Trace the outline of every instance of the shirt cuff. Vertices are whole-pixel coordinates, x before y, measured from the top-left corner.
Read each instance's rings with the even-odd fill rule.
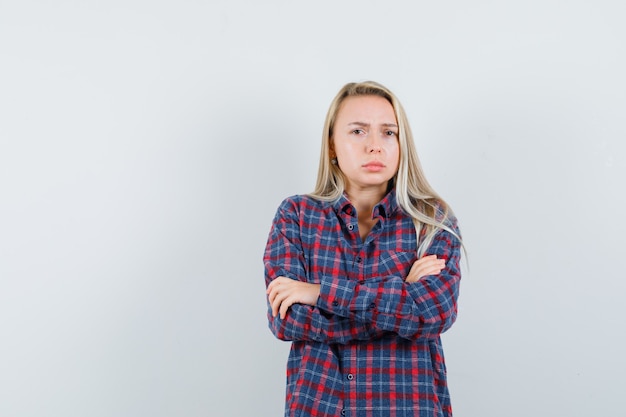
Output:
[[[343,317],[350,317],[350,307],[356,294],[355,294],[357,282],[344,279],[334,279],[331,277],[322,277],[320,284],[320,294],[316,304],[318,308],[335,315]]]

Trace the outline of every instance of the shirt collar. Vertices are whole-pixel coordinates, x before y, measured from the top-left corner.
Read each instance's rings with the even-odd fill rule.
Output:
[[[396,196],[396,191],[394,186],[373,209],[373,217],[377,217],[380,216],[384,218],[388,217],[396,211],[398,207]],[[331,203],[332,207],[337,214],[344,213],[352,216],[356,214],[355,209],[344,193],[338,199]]]

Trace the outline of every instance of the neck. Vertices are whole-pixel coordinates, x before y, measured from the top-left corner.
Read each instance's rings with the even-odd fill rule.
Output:
[[[357,211],[359,218],[370,218],[374,207],[377,204],[383,199],[386,194],[386,186],[385,188],[369,189],[352,189],[346,190],[346,195]]]

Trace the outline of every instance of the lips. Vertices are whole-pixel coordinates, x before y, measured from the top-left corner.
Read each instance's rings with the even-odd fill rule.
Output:
[[[378,161],[371,161],[361,166],[365,169],[370,172],[378,172],[384,169],[385,165],[382,163]]]
[[[363,165],[363,167],[370,168],[383,168],[384,166],[384,164],[378,161],[371,161],[373,162],[369,162]]]

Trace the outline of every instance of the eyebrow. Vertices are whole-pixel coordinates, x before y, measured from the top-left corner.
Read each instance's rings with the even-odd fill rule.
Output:
[[[370,125],[369,123],[361,122],[355,121],[357,122],[354,122],[348,123],[348,126],[355,125],[365,127],[369,127]],[[398,125],[397,125],[393,123],[383,123],[382,126],[385,127],[393,127],[398,128]]]

